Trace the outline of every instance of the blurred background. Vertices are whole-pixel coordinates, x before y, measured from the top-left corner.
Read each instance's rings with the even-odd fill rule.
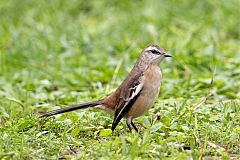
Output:
[[[26,116],[31,113],[38,113],[68,105],[101,98],[115,89],[129,72],[143,48],[150,44],[158,44],[174,57],[165,61],[161,65],[163,76],[163,80],[158,104],[175,102],[180,104],[184,101],[197,102],[211,90],[212,96],[209,101],[210,104],[215,104],[221,101],[240,99],[240,23],[239,19],[240,11],[240,0],[204,0],[200,1],[190,0],[134,0],[130,1],[122,0],[101,1],[97,0],[86,1],[78,0],[44,0],[40,1],[26,0],[17,1],[13,0],[1,0],[0,5],[0,117],[0,123],[5,124],[8,120]],[[213,84],[210,83],[213,78]]]
[[[1,57],[1,95],[10,96],[22,100],[22,95],[16,96],[16,92],[32,91],[44,94],[45,90],[41,89],[43,85],[59,87],[68,91],[85,91],[94,87],[106,87],[112,80],[117,65],[121,68],[116,73],[118,78],[111,84],[110,88],[115,88],[122,80],[133,65],[142,49],[150,44],[157,44],[173,55],[173,59],[163,63],[162,68],[164,75],[164,87],[169,88],[162,91],[163,98],[192,96],[204,93],[204,89],[208,88],[210,83],[213,72],[215,70],[214,81],[215,93],[220,98],[239,98],[240,75],[239,64],[240,59],[239,46],[239,0],[227,2],[215,0],[210,1],[87,1],[44,1],[37,2],[29,0],[24,0],[20,2],[12,1],[0,1],[0,17],[1,23],[0,27]]]

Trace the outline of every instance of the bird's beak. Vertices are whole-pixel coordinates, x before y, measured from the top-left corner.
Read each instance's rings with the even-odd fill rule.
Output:
[[[166,54],[165,52],[164,57],[173,57],[167,53]]]

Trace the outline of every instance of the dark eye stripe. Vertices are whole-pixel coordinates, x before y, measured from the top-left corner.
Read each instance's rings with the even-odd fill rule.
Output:
[[[152,50],[150,51],[154,54],[160,54],[160,52],[156,50]]]

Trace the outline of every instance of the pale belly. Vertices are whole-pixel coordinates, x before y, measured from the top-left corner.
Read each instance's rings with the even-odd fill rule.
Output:
[[[146,77],[144,80],[144,85],[140,95],[139,96],[131,108],[127,113],[125,117],[130,117],[135,118],[140,116],[144,114],[154,103],[158,96],[160,88],[161,77],[161,72],[158,66],[152,66],[155,68],[149,68],[150,70],[147,70],[144,75]],[[151,70],[152,71],[150,73],[149,71]],[[147,78],[149,79],[146,79]]]

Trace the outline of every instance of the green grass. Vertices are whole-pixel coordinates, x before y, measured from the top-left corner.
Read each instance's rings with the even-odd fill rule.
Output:
[[[239,20],[240,10],[240,0],[225,1],[221,0],[185,1],[179,0],[159,1],[149,0],[133,1],[94,1],[62,0],[42,1],[24,0],[20,1],[8,0],[1,0],[0,5],[0,159],[55,159],[59,158],[76,159],[179,159],[240,159],[240,44],[240,24]],[[113,91],[122,81],[135,62],[141,50],[149,44],[157,44],[173,55],[172,59],[165,60],[161,65],[163,76],[161,92],[157,101],[146,115],[135,120],[141,130],[141,134],[129,133],[123,120],[120,124],[112,135],[110,130],[113,117],[97,110],[84,110],[65,114],[46,119],[38,119],[39,114],[54,109],[78,103],[87,102],[101,98]]]

